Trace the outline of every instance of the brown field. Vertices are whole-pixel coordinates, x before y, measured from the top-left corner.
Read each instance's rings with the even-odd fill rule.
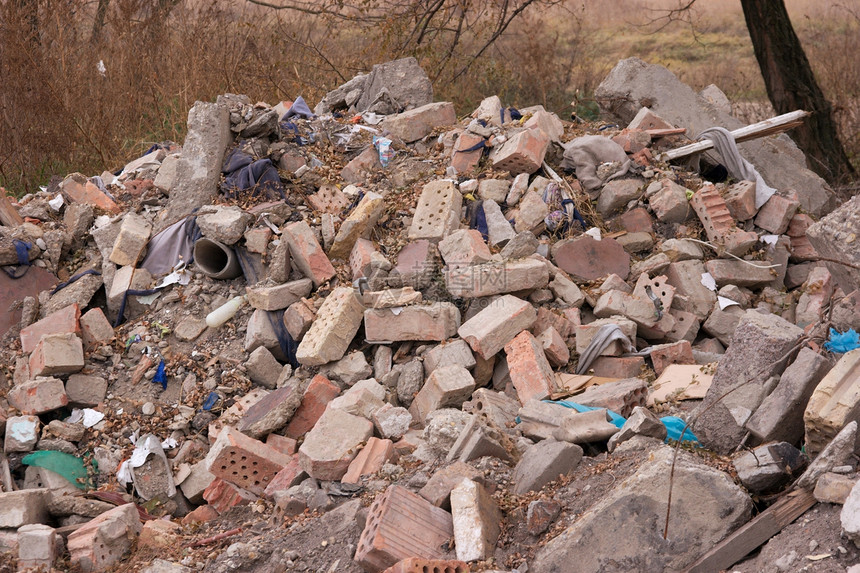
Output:
[[[22,6],[36,6],[36,0],[0,3],[0,184],[17,196],[35,190],[55,176],[78,170],[89,175],[116,169],[158,140],[183,140],[187,111],[195,100],[211,100],[221,92],[243,93],[269,104],[303,95],[312,106],[327,91],[377,62],[414,54],[434,80],[437,98],[452,100],[463,115],[485,96],[497,94],[514,107],[540,103],[566,117],[576,97],[580,113],[594,109],[588,96],[618,59],[634,56],[667,66],[697,90],[713,82],[727,93],[744,119],[756,120],[770,113],[738,1],[699,0],[689,22],[666,22],[661,11],[677,5],[677,0],[568,1],[546,9],[531,7],[465,72],[457,75],[489,33],[489,14],[472,13],[471,26],[456,49],[449,54],[446,35],[417,46],[403,45],[411,26],[383,17],[370,22],[348,21],[259,7],[242,0],[207,0],[172,4],[171,0],[112,0],[99,39],[92,37],[97,2],[81,0],[44,0],[38,6],[38,23],[28,19]],[[822,87],[835,106],[842,139],[856,165],[860,161],[860,0],[787,0],[789,12]],[[98,74],[97,62],[104,61],[105,75]]]

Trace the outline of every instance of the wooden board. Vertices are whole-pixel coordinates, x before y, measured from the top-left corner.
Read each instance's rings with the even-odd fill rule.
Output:
[[[24,223],[23,219],[13,205],[8,196],[5,195],[5,191],[0,187],[0,223],[5,226],[12,227],[16,227]]]
[[[804,490],[797,490],[786,495],[763,512],[719,543],[689,568],[685,573],[716,573],[729,568],[779,532],[817,503],[811,492]]]

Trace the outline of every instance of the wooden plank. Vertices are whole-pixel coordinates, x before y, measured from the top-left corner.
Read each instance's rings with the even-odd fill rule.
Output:
[[[5,193],[5,189],[0,188],[0,223],[5,226],[12,227],[16,227],[23,224],[24,220],[13,206],[9,198]]]
[[[804,118],[811,114],[801,109],[734,130],[730,133],[738,143],[786,131],[802,124]],[[709,140],[704,140],[662,153],[658,156],[658,160],[669,161],[685,157],[706,151],[713,148],[713,143]]]
[[[806,490],[797,490],[786,495],[763,512],[719,543],[689,568],[685,573],[715,573],[729,568],[779,532],[817,503],[812,493]]]

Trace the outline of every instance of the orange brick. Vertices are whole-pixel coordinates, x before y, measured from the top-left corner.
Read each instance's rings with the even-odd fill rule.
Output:
[[[85,573],[105,570],[121,560],[131,548],[135,538],[142,529],[137,510],[133,504],[125,504],[105,512],[83,525],[68,537],[67,546],[72,564],[77,566]]]
[[[342,483],[359,483],[361,476],[374,474],[381,469],[383,465],[396,456],[392,440],[371,437],[365,446],[350,464],[347,472],[341,480]]]
[[[713,243],[724,244],[729,251],[738,256],[747,251],[758,239],[755,233],[743,231],[737,227],[725,201],[717,190],[712,184],[707,184],[695,193],[691,201],[692,206],[702,223],[708,238]]]
[[[285,437],[297,439],[312,429],[325,410],[329,402],[340,393],[340,388],[322,375],[318,374],[311,381],[303,396],[302,401],[285,430]]]
[[[364,529],[360,537],[354,560],[368,572],[378,572],[394,565],[400,560],[410,557],[417,557],[427,559],[444,559],[446,555],[445,548],[453,536],[453,526],[451,514],[434,506],[424,499],[401,486],[392,485],[374,501],[370,508]]]
[[[307,477],[307,473],[300,467],[298,454],[292,456],[291,461],[280,471],[272,479],[264,492],[264,496],[269,499],[272,499],[276,491],[284,491],[295,485],[297,485]]]
[[[100,308],[96,307],[88,311],[81,316],[79,321],[84,345],[88,349],[98,344],[107,342],[113,339],[115,335],[113,327],[105,316],[103,312]]]
[[[219,513],[212,505],[206,504],[198,507],[184,516],[181,521],[181,525],[187,525],[195,523],[204,523],[212,520],[218,517]]]
[[[484,147],[471,151],[465,151],[484,141],[484,138],[470,133],[462,133],[454,144],[453,153],[450,164],[455,168],[458,174],[467,174],[475,170],[484,152]]]
[[[214,510],[220,514],[234,506],[244,505],[256,500],[256,496],[229,483],[217,477],[206,489],[203,494],[203,497]]]
[[[399,562],[385,570],[383,573],[470,573],[470,568],[465,562],[456,560],[446,560],[426,559],[414,557],[410,557]]]
[[[67,178],[62,185],[62,191],[71,202],[82,203],[88,204],[96,208],[104,210],[113,213],[117,213],[121,210],[118,205],[95,185],[87,180],[83,183],[71,178]]]
[[[81,334],[79,321],[81,316],[80,307],[76,302],[57,311],[21,330],[20,335],[22,347],[22,351],[26,354],[33,352],[42,336],[48,334],[61,334],[68,333]]]
[[[595,376],[600,377],[621,379],[634,377],[639,375],[645,362],[643,357],[622,357],[600,356],[592,362],[589,371]]]
[[[265,488],[280,470],[290,463],[291,458],[275,449],[243,434],[231,427],[224,427],[207,455],[206,464],[208,471],[217,477],[225,480],[254,494],[262,494]]]
[[[266,445],[270,446],[287,455],[293,456],[297,451],[297,442],[295,439],[272,433],[266,437]]]
[[[555,385],[554,380],[554,374],[541,345],[529,331],[523,331],[505,346],[510,377],[522,405],[532,399],[542,399],[548,397],[552,392]]]
[[[650,355],[655,372],[658,376],[671,364],[696,364],[693,356],[690,342],[685,339],[675,343],[659,346],[653,349]]]
[[[533,129],[529,129],[516,134],[497,151],[493,163],[493,167],[500,170],[507,170],[513,175],[524,173],[533,173],[540,168],[549,145],[549,139],[543,132]]]

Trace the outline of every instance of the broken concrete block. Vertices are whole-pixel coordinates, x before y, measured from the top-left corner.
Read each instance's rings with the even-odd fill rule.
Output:
[[[641,197],[643,193],[644,180],[638,177],[629,179],[615,179],[607,182],[601,190],[597,203],[598,212],[605,218],[607,218],[624,207],[629,203]]]
[[[752,263],[731,259],[712,259],[704,265],[714,279],[718,287],[729,285],[754,288],[766,285],[775,279],[775,272],[764,263]]]
[[[38,416],[26,415],[24,416],[10,416],[5,422],[4,451],[8,453],[13,452],[27,452],[33,450],[39,438],[40,422]]]
[[[509,221],[506,219],[499,206],[495,201],[487,199],[483,203],[483,207],[488,229],[488,242],[490,246],[497,247],[503,247],[517,234]]]
[[[34,414],[40,414],[58,409],[67,405],[69,401],[62,380],[51,377],[37,377],[32,380],[16,385],[8,392],[7,397],[9,404],[17,409],[23,414],[27,415]]]
[[[594,315],[604,319],[612,316],[625,316],[640,326],[655,326],[659,320],[657,310],[652,300],[631,295],[618,290],[611,290],[601,295],[594,306]]]
[[[460,326],[460,311],[454,304],[447,302],[435,302],[428,305],[417,305],[402,307],[398,309],[368,309],[363,312],[366,340],[370,342],[401,341],[415,340],[420,341],[441,341],[453,337]]]
[[[856,373],[860,359],[860,348],[844,354],[815,388],[804,412],[806,450],[810,456],[814,456],[823,449],[832,438],[851,421],[857,421],[857,404],[860,394],[857,390],[859,380]]]
[[[28,524],[35,524],[44,523],[48,518],[47,506],[50,500],[50,489],[25,489],[17,491],[0,493],[0,528],[15,529]]]
[[[707,319],[702,325],[702,330],[716,339],[725,346],[729,346],[732,341],[736,328],[744,314],[743,309],[739,306],[734,305],[728,306],[724,309],[720,309],[719,303],[715,303],[714,307]]]
[[[529,331],[523,331],[504,346],[511,380],[522,405],[534,398],[541,399],[549,397],[555,390],[555,376],[543,350],[542,346]]]
[[[100,308],[96,307],[83,314],[80,318],[81,333],[83,341],[84,347],[89,349],[101,344],[111,341],[114,337],[114,329]]]
[[[493,156],[493,168],[499,170],[505,170],[514,175],[525,173],[533,173],[540,168],[546,154],[550,141],[549,137],[540,130],[528,129],[518,133],[509,139]]]
[[[797,444],[804,434],[803,413],[815,389],[832,367],[829,361],[809,348],[801,349],[793,363],[786,368],[774,390],[766,397],[747,422],[746,427],[753,435],[763,442],[776,441],[783,441]]]
[[[742,484],[751,492],[760,493],[776,490],[792,479],[793,476],[806,466],[806,460],[802,453],[792,445],[785,442],[777,442],[760,446],[750,451],[745,452],[734,458],[733,465]]]
[[[552,258],[554,263],[576,280],[591,281],[614,273],[625,281],[630,273],[630,256],[618,242],[610,238],[604,238],[598,241],[589,235],[583,234],[573,239],[557,242],[552,249]]]
[[[858,480],[847,476],[843,474],[829,473],[825,473],[817,480],[813,494],[817,501],[824,503],[844,504],[854,486]]]
[[[698,260],[685,260],[670,264],[666,270],[667,283],[674,287],[676,296],[673,303],[677,309],[695,314],[699,319],[704,320],[709,314],[717,300],[716,294],[702,284],[702,274],[706,272],[703,263]],[[686,298],[686,303],[682,303],[677,294]]]
[[[71,332],[64,334],[49,334],[42,337],[31,355],[29,360],[30,376],[34,378],[42,376],[69,374],[80,371],[84,366],[83,344],[80,338]]]
[[[855,420],[845,425],[827,445],[813,460],[803,474],[795,483],[796,488],[812,489],[821,475],[830,471],[836,467],[844,464],[854,455],[858,425]]]
[[[23,525],[18,530],[18,565],[19,569],[33,568],[50,570],[57,555],[57,535],[54,528],[46,525],[38,524]]]
[[[329,251],[329,257],[337,259],[346,259],[350,254],[356,242],[360,237],[366,239],[384,211],[385,207],[382,195],[369,190],[357,205],[350,213],[341,225]]]
[[[393,406],[389,403],[385,403],[382,407],[375,411],[372,416],[372,420],[377,433],[384,438],[398,439],[407,433],[413,421],[413,417],[406,408]]]
[[[434,102],[397,114],[388,116],[383,120],[381,127],[406,143],[411,143],[419,140],[430,134],[436,127],[456,125],[457,121],[454,105],[450,102]]]
[[[461,430],[456,440],[450,448],[446,456],[447,461],[459,460],[461,462],[466,462],[486,456],[491,456],[506,461],[512,461],[511,453],[512,447],[509,440],[498,430],[486,425],[484,419],[474,416],[470,416],[468,421]]]
[[[263,283],[246,289],[249,305],[253,308],[269,311],[284,309],[310,294],[313,286],[312,279],[304,278],[279,285],[267,286]]]
[[[236,427],[242,433],[255,439],[259,439],[282,428],[288,423],[303,401],[304,384],[294,377],[285,385],[267,394],[250,406],[240,420]]]
[[[536,313],[533,306],[529,303],[511,295],[504,295],[491,303],[484,309],[463,324],[458,330],[459,336],[468,342],[473,351],[474,351],[486,360],[497,353],[520,332],[530,327],[536,321]]]
[[[499,179],[483,179],[479,181],[478,192],[478,197],[483,201],[491,200],[498,205],[504,202],[510,190],[511,184],[511,180]]]
[[[425,381],[424,385],[415,397],[410,407],[410,412],[417,421],[424,422],[430,412],[443,408],[453,406],[459,406],[470,397],[475,385],[472,375],[462,366],[454,365],[440,367],[434,370]]]
[[[798,300],[795,312],[795,324],[802,328],[818,322],[821,318],[826,307],[830,302],[834,289],[833,283],[830,272],[824,267],[815,267],[810,273],[802,288],[802,292]]]
[[[133,212],[129,212],[123,218],[118,235],[115,241],[109,260],[120,266],[135,265],[140,258],[150,237],[152,226],[147,220]]]
[[[372,436],[373,426],[371,421],[363,417],[353,415],[343,410],[329,407],[319,419],[312,430],[306,435],[305,440],[299,450],[299,464],[312,477],[322,480],[340,480],[348,469],[349,465],[358,452],[358,446]]]
[[[492,256],[479,231],[472,229],[462,229],[453,232],[442,240],[438,246],[440,254],[447,265],[451,268],[462,266],[469,266],[490,261]]]
[[[555,440],[578,444],[582,444],[606,441],[620,430],[615,424],[611,423],[609,415],[606,409],[601,408],[584,412],[571,411],[563,417],[558,427],[554,429],[552,435]]]
[[[543,200],[539,193],[529,190],[523,196],[519,203],[519,207],[517,213],[514,228],[517,233],[521,233],[529,231],[539,235],[544,227],[546,217],[549,213],[549,207]]]
[[[329,404],[327,409],[339,409],[351,414],[371,420],[374,413],[384,406],[385,402],[386,391],[384,387],[379,384],[373,379],[367,379],[359,382],[340,396],[332,400]]]
[[[454,535],[451,514],[432,505],[424,499],[399,485],[391,485],[383,494],[378,496],[370,508],[364,529],[360,537],[354,560],[367,571],[380,571],[392,566],[402,559],[415,556],[427,559],[440,559],[446,556],[442,548]]]
[[[78,566],[85,573],[104,571],[120,561],[131,548],[142,528],[137,510],[134,504],[124,504],[115,508],[86,523],[69,535],[67,542],[71,563]]]
[[[632,411],[630,415],[619,431],[611,436],[607,444],[607,448],[610,453],[614,451],[617,446],[637,435],[650,437],[663,441],[667,435],[667,427],[649,409],[637,405]]]
[[[359,483],[362,476],[371,475],[380,470],[384,464],[396,456],[392,441],[388,439],[381,439],[374,437],[370,437],[367,442],[355,458],[352,460],[346,473],[341,479],[341,483],[345,483],[352,484]]]
[[[342,358],[360,326],[363,318],[364,307],[355,295],[354,289],[347,287],[337,287],[326,298],[313,323],[299,345],[295,357],[302,365],[317,366]]]
[[[302,273],[313,281],[315,288],[334,277],[336,273],[329,259],[326,255],[309,225],[304,220],[287,225],[283,230],[282,240],[288,241],[291,259]]]
[[[451,464],[437,470],[420,490],[418,494],[435,506],[446,510],[450,510],[450,492],[465,479],[480,480],[484,477],[480,471],[465,463],[456,461]]]
[[[261,346],[252,351],[245,365],[248,376],[254,383],[269,389],[275,389],[282,367],[267,348]]]
[[[507,293],[544,288],[549,283],[549,271],[545,263],[534,259],[524,259],[515,261],[508,261],[501,263],[489,263],[473,266],[450,269],[445,273],[446,287],[449,293],[456,297],[463,298],[475,298]]]
[[[557,299],[572,307],[579,308],[585,301],[585,296],[576,284],[560,272],[556,272],[555,277],[549,282],[548,286]]]
[[[576,469],[582,459],[583,451],[581,447],[575,444],[546,440],[533,445],[528,448],[515,468],[512,477],[514,484],[513,492],[520,496],[531,491],[538,491],[551,481],[556,480],[559,476],[566,475]]]
[[[846,499],[840,514],[840,520],[842,527],[842,533],[854,542],[855,546],[860,547],[860,487],[855,485]]]
[[[465,561],[485,560],[493,557],[501,530],[502,513],[496,503],[482,485],[467,478],[451,491],[450,498],[455,544],[458,559]]]
[[[856,268],[860,263],[860,252],[853,246],[857,236],[860,232],[860,197],[854,196],[833,212],[808,228],[806,235],[814,248],[821,256],[846,262],[855,266],[855,268],[835,263],[825,262],[835,281],[845,293],[849,293],[860,288],[860,271]]]
[[[638,378],[629,379],[592,386],[588,388],[581,394],[577,395],[576,399],[577,403],[587,406],[599,408],[605,408],[619,414],[623,417],[627,418],[636,406],[645,406],[648,392],[647,385],[644,381]]]
[[[285,466],[289,463],[290,458],[277,450],[228,426],[221,430],[206,457],[206,469],[215,476],[257,495],[261,495],[272,478]]]
[[[530,572],[547,573],[554,571],[585,572],[607,570],[609,561],[626,563],[624,567],[639,571],[652,570],[673,571],[682,570],[701,556],[703,539],[711,546],[748,521],[752,512],[752,503],[748,495],[723,472],[706,466],[683,452],[677,458],[672,488],[672,518],[669,523],[670,545],[662,538],[663,526],[655,527],[655,523],[665,523],[665,511],[669,487],[666,477],[673,464],[673,448],[660,446],[638,470],[635,474],[617,485],[590,510],[537,552],[536,558],[530,565]],[[654,546],[662,546],[661,551],[655,553]]]
[[[434,370],[439,367],[457,365],[467,369],[472,369],[476,364],[475,358],[466,341],[460,338],[456,338],[448,342],[439,345],[426,352],[423,356],[424,375],[429,375]]]
[[[724,356],[720,361],[711,386],[704,400],[697,410],[698,417],[692,427],[694,433],[705,446],[722,453],[731,452],[742,439],[745,432],[744,425],[769,391],[768,380],[773,376],[779,376],[790,359],[793,349],[802,335],[802,330],[776,315],[760,313],[754,310],[747,310],[744,315]],[[731,388],[738,388],[724,396]]]
[[[408,233],[409,240],[423,239],[437,242],[458,228],[462,203],[462,196],[451,180],[435,180],[425,185],[419,198],[414,217]]]

